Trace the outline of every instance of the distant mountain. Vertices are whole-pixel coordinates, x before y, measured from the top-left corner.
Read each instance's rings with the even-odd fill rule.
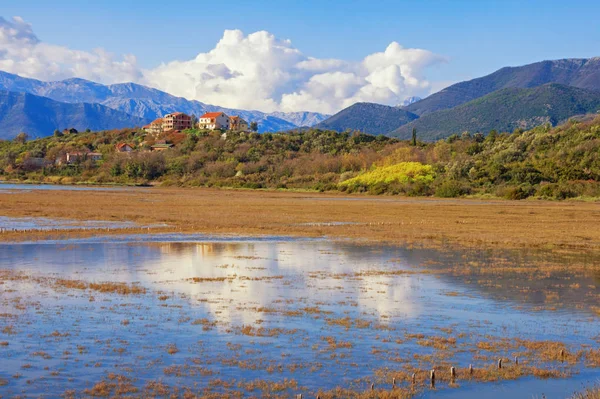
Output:
[[[132,83],[105,85],[77,78],[54,82],[45,82],[16,75],[0,71],[0,89],[46,97],[57,101],[71,103],[96,103],[145,119],[151,120],[171,112],[178,111],[199,116],[206,112],[222,111],[230,115],[238,115],[249,122],[258,122],[260,132],[287,130],[302,126],[311,126],[325,119],[329,115],[307,112],[294,112],[288,113],[278,112],[270,114],[257,111],[251,111],[239,110],[210,105],[173,96],[159,90]]]
[[[536,87],[548,83],[557,83],[592,90],[600,90],[600,56],[589,59],[566,59],[550,61],[544,61],[517,67],[506,67],[486,76],[452,85],[422,100],[409,105],[404,109],[421,116],[440,110],[448,109],[505,88],[527,88]]]
[[[414,121],[398,128],[388,135],[404,139],[410,139],[413,127],[417,129],[418,137],[423,140],[431,141],[450,136],[455,133],[459,134],[464,131],[488,133],[492,129],[502,132],[510,132],[517,128],[528,129],[541,124],[548,123],[556,125],[575,115],[600,112],[600,92],[592,91],[559,84],[546,84],[532,88],[511,88],[503,89],[451,109],[429,113]]]
[[[17,93],[0,90],[0,139],[11,139],[22,131],[26,132],[31,138],[48,136],[52,134],[55,129],[63,129],[71,126],[81,131],[88,128],[94,130],[104,130],[117,128],[141,126],[146,124],[148,120],[124,113],[99,104],[81,103],[74,104],[55,101],[48,98],[25,93]]]
[[[406,107],[412,104],[422,100],[422,98],[417,96],[411,96],[404,100],[402,103],[397,106],[400,107]]]
[[[324,129],[329,129],[337,131],[354,130],[359,130],[365,133],[374,134],[386,134],[411,121],[419,117],[401,108],[371,103],[356,103],[316,125],[315,128]]]
[[[330,117],[330,115],[311,112],[274,112],[269,114],[270,116],[279,118],[289,122],[299,127],[311,127],[317,124]]]

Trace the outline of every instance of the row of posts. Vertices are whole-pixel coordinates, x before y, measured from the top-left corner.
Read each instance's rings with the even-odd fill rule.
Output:
[[[432,369],[429,374],[430,384],[433,389],[435,386],[436,374],[436,370]],[[451,381],[454,382],[456,379],[456,371],[455,367],[451,367],[450,370]],[[503,359],[499,357],[497,364],[497,368],[500,370],[503,366]],[[411,381],[414,386],[416,383],[416,373],[413,373],[411,377]],[[473,365],[469,363],[469,375],[473,375],[474,371]],[[515,365],[519,366],[519,359],[517,355],[514,359]],[[393,377],[392,386],[395,390],[396,387],[396,378]],[[304,395],[300,394],[296,394],[296,399],[302,399]],[[564,359],[564,350],[560,350],[560,357]],[[373,392],[376,386],[373,382],[370,387]],[[317,395],[316,399],[320,399],[320,395]]]

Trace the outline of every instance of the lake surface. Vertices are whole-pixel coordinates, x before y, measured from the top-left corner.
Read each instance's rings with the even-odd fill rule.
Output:
[[[81,229],[85,230],[92,229],[118,229],[139,227],[136,223],[131,222],[98,221],[94,220],[84,221],[64,219],[59,220],[55,219],[39,217],[12,217],[0,216],[0,231],[18,231],[37,230],[41,231],[56,230],[77,230]]]
[[[600,319],[595,309],[599,302],[600,276],[594,271],[595,259],[578,259],[578,273],[572,273],[565,261],[522,252],[453,251],[337,243],[324,240],[160,235],[156,236],[103,238],[0,245],[0,396],[28,395],[45,397],[94,395],[105,390],[142,396],[167,392],[180,395],[187,391],[208,397],[233,397],[240,392],[247,397],[315,397],[319,391],[325,397],[338,387],[356,392],[391,389],[392,377],[397,379],[398,388],[409,389],[411,374],[416,372],[415,397],[434,398],[542,398],[563,398],[600,378],[600,370],[575,353],[599,348]],[[566,375],[559,379],[540,379],[526,373],[515,381],[480,382],[465,375],[468,364],[492,374],[499,357],[505,358],[505,369],[535,367]],[[426,377],[431,367],[438,370],[438,382],[433,390]],[[550,358],[558,341],[566,353],[560,360]],[[450,365],[459,369],[458,379],[451,385],[447,377]],[[511,362],[517,354],[521,360],[520,367]],[[530,342],[542,342],[536,350]],[[116,288],[102,282],[120,283]],[[498,266],[498,274],[487,271]]]
[[[70,185],[39,184],[8,183],[0,182],[0,193],[4,194],[9,193],[12,191],[31,191],[35,190],[52,191],[118,191],[135,189],[132,187],[118,187],[96,186]]]

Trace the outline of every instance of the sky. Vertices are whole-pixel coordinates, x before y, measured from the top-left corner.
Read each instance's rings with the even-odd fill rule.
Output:
[[[395,105],[412,96],[424,97],[453,83],[485,75],[505,66],[517,66],[548,59],[586,58],[600,55],[599,1],[574,0],[569,2],[552,0],[452,1],[403,0],[339,1],[204,1],[106,0],[95,2],[67,0],[2,0],[0,18],[0,70],[43,80],[56,80],[79,77],[107,84],[131,81],[160,89],[175,95],[225,107],[274,111],[309,111],[333,113],[360,100]]]

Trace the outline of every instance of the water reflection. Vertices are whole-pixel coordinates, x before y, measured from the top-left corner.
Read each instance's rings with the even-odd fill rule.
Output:
[[[299,307],[308,299],[317,300],[328,306],[346,302],[358,305],[353,313],[365,313],[385,320],[393,317],[418,318],[427,307],[429,315],[450,307],[456,307],[455,316],[471,312],[470,297],[477,296],[477,308],[492,310],[501,301],[510,305],[547,306],[588,311],[598,298],[597,282],[598,274],[574,276],[561,271],[545,273],[536,277],[507,273],[487,275],[498,255],[475,252],[470,254],[378,246],[374,247],[316,241],[276,241],[272,242],[223,242],[219,243],[159,242],[138,244],[132,243],[42,244],[0,246],[0,266],[28,272],[56,273],[86,280],[115,280],[140,283],[145,286],[186,296],[192,305],[206,306],[213,316],[227,322],[251,323],[264,316],[248,308],[267,308],[277,301],[297,301]],[[461,273],[421,274],[424,269],[447,268],[450,264]],[[464,272],[477,259],[477,269]],[[523,258],[516,259],[509,258],[509,262],[526,263]],[[194,277],[204,280],[200,283],[191,282]]]
[[[204,371],[224,379],[275,378],[268,366],[282,366],[277,378],[293,378],[310,389],[330,388],[362,378],[370,378],[377,367],[399,368],[399,359],[412,362],[415,354],[429,355],[432,349],[404,339],[406,333],[433,336],[452,333],[463,346],[449,352],[454,361],[466,364],[475,362],[471,352],[475,341],[487,336],[558,340],[572,344],[592,344],[600,327],[591,310],[598,303],[597,288],[590,283],[599,276],[584,270],[577,273],[567,266],[506,271],[508,267],[525,267],[536,259],[533,254],[472,251],[442,251],[328,242],[323,240],[247,240],[195,241],[189,237],[171,237],[170,242],[145,236],[146,242],[124,239],[107,242],[96,240],[0,245],[0,269],[38,278],[2,280],[0,331],[12,325],[17,333],[1,333],[0,338],[11,344],[1,347],[0,379],[28,364],[35,365],[25,371],[26,378],[11,381],[9,395],[25,392],[60,396],[57,387],[74,386],[81,390],[89,379],[114,371],[135,370],[135,376],[147,380],[163,379],[175,385],[207,383],[196,376],[174,376],[163,371],[169,366],[203,365]],[[123,296],[54,286],[39,277],[96,282],[106,281],[136,283],[148,289],[144,296]],[[61,374],[49,379],[42,367],[60,368]],[[236,365],[236,361],[264,364],[256,369]],[[180,352],[166,354],[166,344],[175,345]],[[328,342],[341,342],[347,345],[331,350]],[[301,374],[286,369],[291,363],[301,368]],[[36,363],[39,352],[49,355],[42,363]],[[264,336],[253,334],[259,328],[266,328]],[[559,260],[542,259],[551,266]],[[252,328],[243,334],[243,326]]]

